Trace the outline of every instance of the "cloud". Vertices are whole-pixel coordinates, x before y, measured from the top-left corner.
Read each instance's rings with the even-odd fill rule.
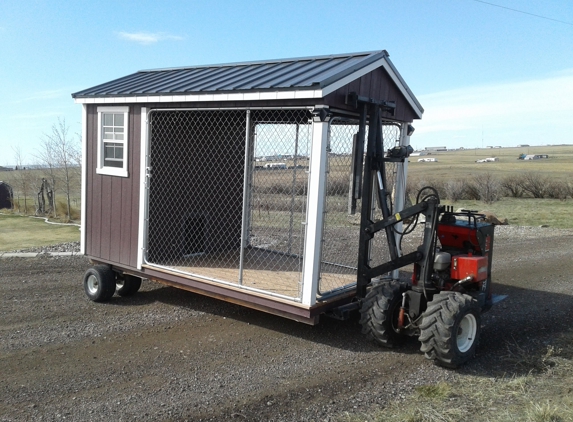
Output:
[[[423,119],[415,124],[419,141],[430,143],[437,142],[441,145],[451,142],[455,142],[454,138],[461,136],[468,139],[481,139],[484,132],[495,139],[496,145],[504,143],[509,145],[533,135],[540,138],[545,134],[550,139],[554,139],[558,142],[571,142],[573,138],[571,134],[573,109],[573,73],[569,68],[541,79],[468,87],[430,94],[418,97],[425,110]]]
[[[172,40],[176,41],[183,40],[183,37],[162,33],[134,32],[136,33],[122,32],[118,32],[119,37],[128,41],[135,42],[143,45],[147,45],[156,43],[160,41]]]

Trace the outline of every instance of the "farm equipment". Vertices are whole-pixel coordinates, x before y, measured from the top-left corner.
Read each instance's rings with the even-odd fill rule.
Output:
[[[357,138],[358,154],[362,157],[359,145],[364,145],[366,112],[370,118],[366,157],[364,161],[355,158],[353,172],[357,187],[364,180],[362,189],[356,189],[362,199],[361,223],[356,301],[347,306],[360,308],[362,331],[379,345],[394,347],[406,336],[417,336],[426,357],[445,367],[455,368],[474,356],[480,333],[480,315],[492,306],[491,278],[494,226],[484,221],[485,216],[472,211],[454,212],[451,207],[441,205],[436,190],[430,187],[422,188],[418,194],[416,204],[391,215],[391,194],[386,190],[385,163],[406,160],[412,150],[404,146],[393,148],[383,153],[378,111],[382,105],[360,97],[354,99],[359,108],[362,104],[361,123]],[[391,261],[374,267],[370,266],[372,252],[371,247],[375,234],[383,231],[386,235]],[[424,222],[422,245],[412,252],[402,256],[400,246],[402,238],[414,230],[422,215]],[[391,278],[379,277],[413,263],[413,274],[410,282],[401,282]],[[375,200],[383,216],[380,220],[373,219]],[[410,223],[400,230],[405,220]]]

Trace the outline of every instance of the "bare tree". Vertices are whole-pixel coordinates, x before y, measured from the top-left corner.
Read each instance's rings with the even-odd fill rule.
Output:
[[[58,186],[57,182],[58,176],[58,170],[55,147],[52,137],[45,134],[44,135],[41,140],[40,148],[35,156],[44,167],[46,174],[46,178],[49,182],[51,190],[51,200],[49,200],[51,207],[52,217],[57,218],[56,194]]]
[[[14,152],[14,158],[16,162],[16,173],[14,179],[16,183],[17,193],[16,195],[18,204],[18,212],[22,213],[20,199],[22,195],[24,202],[24,214],[28,214],[28,197],[30,197],[32,187],[30,171],[26,169],[23,163],[23,156],[20,146],[12,148]]]
[[[52,186],[55,188],[57,181],[66,198],[66,214],[68,219],[71,219],[71,196],[73,191],[79,187],[75,185],[80,171],[81,154],[78,139],[74,136],[69,134],[69,126],[66,125],[65,119],[58,119],[58,123],[52,126],[52,133],[44,135],[41,156],[45,157],[44,163],[49,166],[46,160],[51,162],[56,176],[52,181]]]

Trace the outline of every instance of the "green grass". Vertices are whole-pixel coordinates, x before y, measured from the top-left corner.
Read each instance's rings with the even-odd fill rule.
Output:
[[[573,146],[546,146],[544,147],[512,148],[490,149],[462,150],[432,153],[429,157],[435,157],[439,162],[418,162],[418,156],[410,157],[408,168],[408,177],[429,180],[435,179],[442,180],[455,180],[465,177],[470,178],[479,173],[490,173],[496,176],[501,177],[517,173],[532,172],[563,181],[570,180],[573,173]],[[528,154],[547,154],[550,158],[527,161],[517,159],[521,153]],[[488,157],[497,157],[500,161],[485,163],[478,163],[474,161]]]
[[[80,240],[80,232],[79,227],[48,224],[41,219],[14,215],[0,214],[0,251],[8,251],[33,247],[47,246],[60,243],[78,241]]]
[[[546,225],[550,227],[561,228],[573,228],[573,221],[570,216],[573,210],[573,199],[562,200],[554,199],[514,198],[504,198],[489,205],[479,201],[459,201],[455,202],[447,201],[441,201],[447,205],[453,205],[454,209],[463,208],[478,211],[488,211],[493,213],[501,220],[507,218],[510,225],[525,226],[537,226]]]

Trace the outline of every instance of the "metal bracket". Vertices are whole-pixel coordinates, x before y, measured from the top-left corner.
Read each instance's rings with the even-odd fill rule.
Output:
[[[396,107],[396,102],[394,101],[378,100],[370,97],[360,96],[355,92],[351,92],[346,95],[345,103],[357,109],[360,103],[365,104],[374,105],[378,105],[382,111],[388,112],[390,115],[394,116]]]

